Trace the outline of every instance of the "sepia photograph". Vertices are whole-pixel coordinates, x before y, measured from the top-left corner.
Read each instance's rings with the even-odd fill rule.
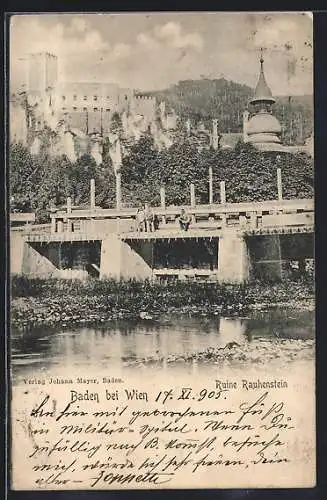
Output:
[[[138,12],[129,13],[92,13],[12,14],[9,33],[8,158],[10,242],[10,348],[12,447],[12,485],[14,489],[55,489],[311,487],[315,485],[315,328],[313,15],[308,12]]]

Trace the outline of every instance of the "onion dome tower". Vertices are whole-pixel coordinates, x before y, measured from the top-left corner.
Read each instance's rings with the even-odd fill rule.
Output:
[[[281,126],[277,118],[272,115],[272,105],[276,102],[267,83],[265,78],[263,65],[264,61],[261,50],[260,65],[260,74],[254,95],[249,104],[254,107],[254,113],[248,121],[246,125],[247,142],[249,142],[260,147],[260,145],[264,146],[269,144],[272,145],[281,143],[280,137],[281,131]]]

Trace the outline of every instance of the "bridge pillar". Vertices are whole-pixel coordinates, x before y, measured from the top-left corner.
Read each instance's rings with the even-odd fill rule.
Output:
[[[254,257],[253,262],[255,270],[255,274],[257,278],[267,280],[278,280],[282,278],[282,258],[280,237],[277,233],[268,235],[253,237],[254,241],[252,244]]]
[[[225,230],[219,239],[218,254],[218,281],[225,283],[242,283],[249,279],[249,259],[246,242],[243,236],[237,233],[233,230]]]
[[[35,277],[60,277],[60,264],[58,252],[58,248],[54,248],[52,244],[45,248],[45,252],[41,251],[40,245],[25,242],[22,263],[21,274],[26,276]]]
[[[110,278],[119,280],[121,276],[121,241],[118,237],[111,236],[104,239],[101,244],[100,267],[100,279],[106,278]]]
[[[21,232],[17,231],[10,231],[10,270],[12,274],[22,274],[23,266],[23,260],[25,247],[27,244],[24,236]]]
[[[119,280],[122,279],[147,279],[152,278],[152,264],[153,242],[144,242],[140,243],[140,248],[135,248],[116,236],[112,235],[102,240],[101,248],[100,267],[100,279],[110,278]]]

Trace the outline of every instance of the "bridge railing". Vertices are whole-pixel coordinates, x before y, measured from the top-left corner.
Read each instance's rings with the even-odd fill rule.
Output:
[[[15,232],[24,233],[29,233],[27,234],[34,233],[40,233],[38,232],[47,233],[51,233],[51,224],[28,224],[24,225],[16,226],[11,227],[11,231]]]
[[[190,230],[217,230],[229,227],[233,227],[245,231],[253,229],[269,227],[291,227],[306,226],[310,227],[314,225],[314,203],[312,199],[304,199],[300,200],[276,200],[253,203],[244,202],[242,203],[216,204],[192,206],[183,206],[192,217]],[[58,234],[58,238],[64,240],[76,239],[98,236],[102,234],[133,233],[137,232],[136,209],[117,210],[113,209],[102,209],[84,210],[80,209],[72,212],[62,211],[52,214],[52,224],[29,225],[13,227],[13,231],[29,235],[36,235],[32,238],[36,240],[38,235]],[[172,231],[179,228],[177,217],[180,213],[181,207],[173,206],[166,207],[154,207],[153,211],[159,217],[159,232]],[[67,239],[62,235],[68,234]],[[71,238],[72,233],[76,236]]]
[[[259,202],[249,202],[214,204],[203,204],[194,206],[190,205],[174,206],[174,205],[163,207],[158,206],[152,207],[153,212],[158,216],[176,216],[180,214],[181,208],[184,208],[188,213],[201,216],[207,216],[210,214],[220,215],[218,214],[229,214],[243,212],[257,212],[270,210],[283,211],[301,209],[307,211],[312,211],[314,206],[313,199],[292,199],[290,200],[271,200]],[[119,210],[115,209],[103,209],[98,206],[93,208],[67,210],[60,210],[50,216],[51,218],[60,220],[67,219],[90,219],[104,218],[108,219],[127,218],[132,218],[136,216],[137,208],[123,208]]]
[[[191,227],[206,227],[247,226],[251,224],[254,228],[260,225],[290,225],[313,224],[314,204],[313,199],[294,200],[273,200],[253,203],[253,202],[232,203],[189,206],[184,205],[185,210],[192,218]],[[118,210],[112,209],[93,208],[93,209],[81,209],[66,211],[60,211],[52,215],[51,232],[87,232],[102,231],[111,233],[137,231],[136,218],[137,209],[130,208]],[[153,207],[153,213],[158,217],[160,230],[175,228],[176,220],[181,210],[181,206],[170,206],[166,207]]]

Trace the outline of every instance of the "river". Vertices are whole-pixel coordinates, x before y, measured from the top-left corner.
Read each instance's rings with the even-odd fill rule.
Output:
[[[249,363],[264,367],[269,363],[277,362],[279,367],[288,363],[314,359],[315,316],[313,311],[294,310],[289,308],[253,312],[246,317],[208,317],[204,315],[200,317],[192,317],[183,315],[167,316],[163,315],[158,318],[147,319],[136,322],[118,321],[91,327],[57,328],[38,328],[23,332],[12,332],[12,371],[14,381],[26,377],[36,376],[52,373],[65,373],[78,371],[91,374],[96,370],[119,373],[126,368],[150,369],[169,369],[177,366],[199,371],[202,366],[228,365],[237,368]]]

